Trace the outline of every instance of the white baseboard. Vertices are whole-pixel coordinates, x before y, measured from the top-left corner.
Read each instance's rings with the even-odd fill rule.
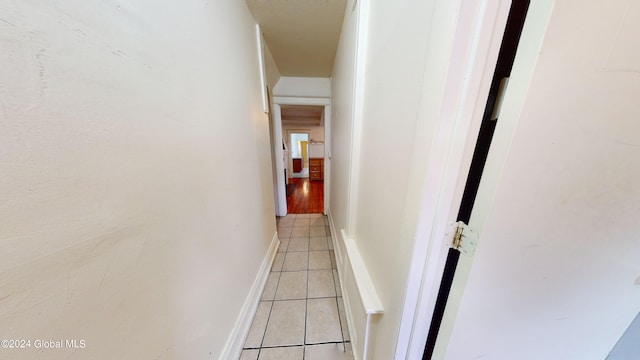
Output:
[[[351,347],[352,353],[354,360],[361,360],[362,358],[358,343],[357,342],[357,335],[354,330],[354,324],[353,313],[350,305],[351,303],[349,299],[348,294],[344,292],[344,288],[341,287],[343,298],[343,303],[345,311],[345,316],[347,323],[347,328],[349,332],[350,336]]]
[[[272,241],[249,293],[244,303],[239,316],[220,357],[219,360],[237,360],[240,356],[244,342],[247,336],[256,311],[270,272],[272,264],[277,252],[280,242],[276,231],[273,237]]]
[[[356,243],[353,239],[347,238],[346,232],[342,228],[338,233],[332,218],[329,217],[330,228],[334,242],[334,250],[338,265],[338,272],[344,305],[347,323],[351,338],[353,355],[355,360],[359,360],[368,357],[368,346],[371,316],[375,315],[379,316],[384,313],[384,309],[360,252]],[[363,328],[357,330],[362,332],[363,336],[363,344],[357,343],[361,339],[356,331],[356,326],[353,316],[353,311],[362,311],[367,318],[366,323]],[[351,293],[349,293],[344,285],[344,278],[352,280],[356,290]],[[355,303],[363,306],[359,308]],[[351,307],[352,303],[356,308]],[[350,284],[349,289],[353,289]]]
[[[327,213],[327,218],[328,218],[331,235],[332,243],[333,243],[334,253],[336,257],[336,261],[338,270],[343,266],[343,260],[341,248],[338,245],[338,237],[339,233],[336,230],[334,222],[330,210]]]
[[[345,317],[347,321],[347,329],[350,335],[350,339],[352,346],[352,353],[355,360],[361,360],[360,350],[354,345],[354,337],[358,335],[355,333],[353,315],[348,294],[345,290],[344,283],[344,273],[345,269],[343,249],[344,247],[344,241],[340,247],[339,241],[344,239],[337,237],[342,235],[341,233],[336,231],[335,225],[330,211],[328,211],[327,217],[328,217],[334,251],[336,259],[339,280],[343,303],[345,311]]]

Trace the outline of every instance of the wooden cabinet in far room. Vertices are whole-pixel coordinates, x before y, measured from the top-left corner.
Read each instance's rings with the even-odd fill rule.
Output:
[[[324,180],[324,158],[309,158],[309,179],[312,180]]]
[[[303,167],[303,159],[299,158],[293,158],[292,161],[293,173],[299,173],[302,171]]]

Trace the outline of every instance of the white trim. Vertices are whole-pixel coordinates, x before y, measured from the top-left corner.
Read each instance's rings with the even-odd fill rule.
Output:
[[[355,332],[353,314],[352,310],[350,306],[351,302],[349,300],[348,294],[345,290],[344,285],[344,272],[346,268],[345,259],[342,249],[338,241],[338,236],[331,212],[329,211],[327,215],[329,220],[329,224],[330,228],[337,268],[338,276],[344,309],[345,311],[345,317],[347,321],[347,330],[349,333],[352,346],[352,353],[355,360],[361,360],[362,358],[359,353],[359,349],[357,345],[357,333]]]
[[[331,99],[323,97],[293,97],[281,96],[277,96],[272,98],[274,104],[285,105],[313,105],[322,106],[331,104]]]
[[[330,192],[331,160],[331,105],[324,105],[324,110],[323,114],[324,118],[324,164],[324,207],[323,212],[326,216],[328,214],[330,206]]]
[[[327,215],[329,222],[329,224],[334,251],[336,259],[337,268],[339,273],[343,265],[343,261],[342,250],[338,245],[337,238],[338,235],[336,231],[331,211],[329,210]]]
[[[346,233],[342,228],[339,238],[333,219],[331,212],[328,212],[329,223],[337,267],[339,282],[345,310],[345,317],[347,320],[347,325],[351,340],[354,359],[359,360],[366,360],[368,356],[368,352],[371,329],[371,324],[372,316],[380,316],[385,312],[381,301],[369,276],[367,268],[362,259],[356,244],[352,239],[347,238]],[[357,342],[357,333],[354,328],[353,311],[349,297],[349,293],[345,291],[344,285],[345,272],[350,271],[355,282],[362,307],[359,311],[364,311],[366,317],[366,321],[364,331],[364,344],[362,344],[362,356],[360,356],[360,348]]]
[[[345,312],[345,317],[347,321],[347,326],[350,336],[351,343],[352,347],[352,353],[355,360],[361,360],[363,359],[360,353],[360,350],[357,341],[357,333],[355,330],[355,321],[353,318],[353,312],[350,306],[351,302],[348,296],[348,293],[344,292],[345,288],[342,286],[343,278],[344,278],[339,269],[339,280],[341,284],[341,289],[343,301]]]
[[[341,230],[342,239],[344,243],[347,260],[354,278],[358,291],[363,309],[366,315],[366,320],[364,332],[364,339],[362,360],[366,360],[368,357],[369,343],[371,331],[371,318],[375,315],[383,315],[384,309],[368,271],[366,266],[361,256],[356,243],[353,239],[348,238],[345,231]]]
[[[499,180],[509,152],[513,135],[520,119],[520,115],[537,62],[540,51],[540,47],[546,34],[549,20],[555,4],[555,0],[533,1],[529,7],[513,66],[512,75],[513,81],[505,96],[503,111],[511,115],[502,117],[499,121],[494,134],[469,223],[481,236],[490,208],[493,198],[498,188]],[[451,288],[433,357],[435,359],[444,359],[450,346],[449,341],[453,332],[458,311],[469,274],[472,258],[464,256],[459,261]],[[501,8],[506,23],[509,7]]]
[[[345,244],[346,254],[357,285],[365,313],[369,315],[378,314],[383,314],[384,310],[383,306],[376,291],[366,266],[361,256],[356,243],[353,239],[348,238],[345,231],[341,230],[342,237]]]
[[[301,105],[324,106],[324,110],[323,114],[324,118],[323,124],[324,130],[325,157],[324,166],[324,206],[323,213],[327,214],[330,207],[330,185],[331,163],[331,154],[330,150],[331,142],[331,98],[319,97],[297,97],[279,96],[272,99],[274,106],[273,112],[274,124],[274,133],[275,143],[278,144],[278,136],[280,139],[280,145],[282,141],[282,131],[281,105]],[[284,217],[287,213],[285,184],[288,179],[284,179],[284,166],[281,170],[277,168],[278,163],[278,159],[282,159],[282,150],[276,146],[276,168],[278,189],[283,189],[281,194],[277,194],[279,206],[276,207],[276,215]],[[282,181],[277,177],[282,177]],[[291,161],[291,155],[288,160]],[[282,182],[282,187],[279,186]]]
[[[349,170],[347,200],[347,216],[345,228],[348,236],[353,236],[355,229],[357,200],[360,168],[359,169],[362,137],[362,124],[364,108],[365,74],[366,68],[368,28],[369,24],[369,0],[362,0],[357,3],[355,52],[354,65],[352,122],[350,148]]]
[[[283,142],[282,133],[282,122],[280,105],[274,102],[273,109],[274,149],[276,177],[276,194],[277,198],[276,207],[276,216],[287,216],[286,191],[286,181],[284,173],[284,155],[282,147]]]
[[[334,246],[339,278],[345,311],[345,315],[352,346],[352,353],[355,360],[360,360],[367,355],[367,349],[371,315],[365,312],[367,319],[365,326],[365,335],[364,344],[359,344],[353,316],[352,302],[349,298],[349,294],[344,287],[345,272],[350,271],[357,283],[357,278],[348,253],[348,236],[355,228],[355,211],[357,204],[357,190],[356,186],[359,174],[358,164],[360,157],[363,109],[364,105],[364,94],[366,55],[366,43],[368,31],[369,0],[355,1],[353,11],[358,11],[355,15],[356,29],[355,55],[353,65],[354,72],[353,79],[351,137],[349,147],[349,171],[347,183],[346,228],[337,233],[329,205],[325,201],[325,206],[329,220]],[[327,140],[331,137],[325,137],[325,154],[330,163],[332,157],[331,144],[327,145]],[[370,309],[374,314],[378,310],[382,311],[382,306],[376,293],[377,304],[372,305]],[[369,303],[366,296],[361,295],[361,301]],[[330,193],[325,186],[325,199]],[[325,131],[331,131],[325,122]],[[356,284],[360,292],[363,290],[360,285]],[[325,168],[325,179],[330,176],[330,169],[328,177]],[[329,110],[324,113],[330,115],[330,106]],[[361,357],[361,346],[363,352]]]
[[[274,258],[275,258],[280,242],[276,231],[273,237],[269,248],[265,256],[251,288],[243,305],[235,325],[218,360],[239,359],[246,338],[249,332],[250,327],[258,307],[260,299],[268,278]]]
[[[263,110],[264,114],[269,112],[267,91],[266,78],[265,65],[263,45],[263,39],[260,26],[259,24],[256,24],[256,33],[259,69],[261,90],[261,97]]]
[[[422,357],[448,250],[445,238],[447,224],[455,220],[467,175],[495,66],[510,5],[509,0],[486,0],[479,3],[462,1],[458,12],[457,25],[447,77],[447,92],[442,102],[441,117],[430,153],[424,184],[419,218],[407,285],[395,359],[414,359]],[[465,63],[459,59],[468,59]]]

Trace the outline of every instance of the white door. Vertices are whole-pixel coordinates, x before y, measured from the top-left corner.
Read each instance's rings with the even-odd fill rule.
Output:
[[[497,127],[469,225],[481,234],[474,256],[462,256],[447,307],[442,338],[438,338],[434,359],[498,359],[539,360],[560,359],[603,360],[640,310],[640,2],[631,0],[565,0],[561,1],[532,1]]]

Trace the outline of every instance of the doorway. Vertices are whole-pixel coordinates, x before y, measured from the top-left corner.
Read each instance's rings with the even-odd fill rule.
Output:
[[[316,120],[322,118],[321,112],[322,108],[318,108],[317,118],[311,118],[311,114],[308,119],[291,121],[287,115],[291,108],[286,106],[283,119],[284,131],[283,137],[288,139],[288,146],[290,155],[287,166],[291,175],[287,180],[286,198],[288,214],[324,213],[324,178],[321,171],[324,160],[324,127],[321,121]]]
[[[284,216],[290,213],[297,214],[322,213],[326,214],[328,207],[328,195],[330,160],[329,152],[330,116],[330,100],[322,98],[302,98],[274,97],[274,144],[275,158],[283,161],[276,161],[276,216]]]
[[[288,137],[290,153],[291,177],[294,178],[309,178],[309,159],[308,154],[309,132],[296,132],[290,131]]]

